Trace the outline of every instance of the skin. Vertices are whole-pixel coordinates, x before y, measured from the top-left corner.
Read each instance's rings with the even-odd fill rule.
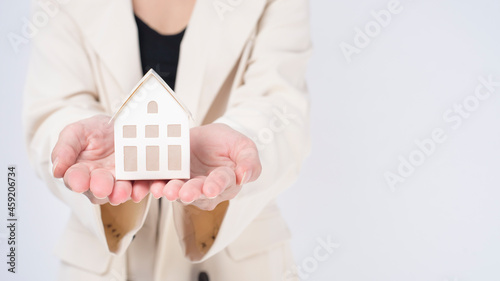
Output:
[[[187,26],[195,4],[195,0],[133,0],[133,5],[134,13],[149,26],[158,32],[158,33],[166,35],[179,33]]]
[[[256,180],[262,170],[255,143],[245,136],[223,124],[211,124],[190,129],[191,143],[191,180],[151,181],[137,181],[115,180],[114,169],[113,125],[109,123],[109,117],[102,115],[79,121],[68,126],[60,133],[59,139],[52,153],[53,173],[56,178],[63,178],[67,187],[76,192],[85,194],[94,204],[110,203],[116,205],[132,200],[139,203],[150,191],[155,198],[165,197],[171,201],[177,200],[207,210],[212,210],[220,202],[234,198],[245,183]],[[180,32],[187,26],[196,0],[133,0],[133,8],[136,15],[147,24],[161,34],[174,34]]]
[[[244,184],[256,180],[261,172],[261,166],[256,145],[252,140],[224,124],[211,124],[197,127],[190,129],[191,155],[191,178],[187,180],[149,181],[140,181],[114,180],[114,141],[113,124],[109,122],[111,117],[103,115],[98,115],[69,125],[63,129],[52,152],[53,174],[55,178],[63,178],[66,186],[74,192],[85,194],[93,203],[98,204],[110,203],[116,206],[129,200],[140,202],[150,191],[155,198],[165,197],[172,202],[176,200],[188,204],[192,204],[204,210],[212,210],[221,202],[234,198]]]

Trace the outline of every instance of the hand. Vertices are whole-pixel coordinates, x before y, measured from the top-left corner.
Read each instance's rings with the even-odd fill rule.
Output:
[[[191,180],[171,180],[162,188],[160,184],[151,186],[151,193],[157,198],[164,196],[169,200],[179,200],[187,204],[192,204],[204,210],[212,210],[221,202],[234,198],[241,191],[241,186],[258,178],[262,169],[256,145],[251,139],[223,124],[211,124],[190,129],[191,155]]]
[[[114,131],[113,124],[109,124],[110,116],[98,115],[69,125],[63,129],[52,152],[53,174],[55,178],[63,178],[66,186],[76,192],[85,194],[94,204],[103,204],[108,202],[112,204],[117,205],[131,199],[135,202],[141,201],[148,193],[151,185],[165,186],[165,181],[131,181],[121,180],[115,181]]]

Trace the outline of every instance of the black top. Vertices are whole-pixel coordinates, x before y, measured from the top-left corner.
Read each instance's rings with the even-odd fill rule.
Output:
[[[185,29],[178,34],[170,35],[163,35],[151,28],[138,17],[135,16],[136,23],[138,28],[138,32],[140,52],[142,68],[144,74],[150,70],[151,68],[159,74],[171,88],[175,90],[175,82],[179,57],[180,48],[180,44],[184,35]]]

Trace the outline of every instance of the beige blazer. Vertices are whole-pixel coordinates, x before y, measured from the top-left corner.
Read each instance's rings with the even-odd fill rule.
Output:
[[[71,208],[72,215],[55,251],[62,262],[59,280],[203,280],[204,273],[212,280],[294,280],[294,266],[287,241],[290,234],[273,200],[296,179],[302,162],[309,149],[308,128],[308,97],[305,82],[305,70],[311,47],[309,35],[307,0],[198,0],[182,42],[175,90],[194,116],[193,126],[215,122],[225,123],[254,140],[259,148],[263,169],[261,177],[255,182],[245,185],[238,196],[211,212],[204,212],[164,200],[160,203],[150,195],[138,204],[130,202],[117,206],[92,204],[85,196],[68,190],[61,180],[55,180],[51,175],[50,154],[61,130],[70,123],[98,114],[112,115],[142,76],[138,40],[131,2],[123,0],[51,0],[51,5],[36,8],[35,12],[52,14],[47,25],[39,29],[32,42],[32,53],[26,87],[23,116],[30,159],[39,174],[46,182],[53,193]]]

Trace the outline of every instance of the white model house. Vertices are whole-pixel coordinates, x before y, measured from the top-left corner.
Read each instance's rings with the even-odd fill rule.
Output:
[[[189,123],[190,113],[173,91],[156,72],[150,70],[141,80],[128,98],[113,117],[114,123],[115,170],[116,180],[167,179],[186,179],[190,177],[190,156]]]

